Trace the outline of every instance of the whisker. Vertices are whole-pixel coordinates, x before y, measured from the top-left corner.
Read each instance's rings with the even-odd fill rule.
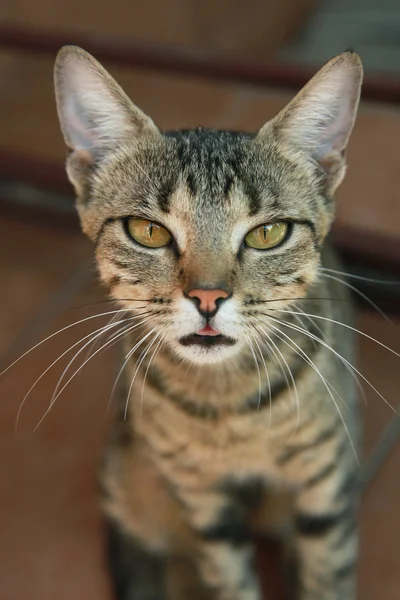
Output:
[[[269,341],[275,348],[281,357],[283,362],[285,365],[292,383],[293,388],[294,392],[297,416],[296,428],[292,435],[296,435],[295,434],[300,424],[300,403],[296,383],[292,372],[284,356],[278,347],[273,340],[263,328],[263,327],[259,326],[261,330],[267,337]]]
[[[345,328],[357,333],[362,336],[372,341],[381,346],[396,356],[400,358],[400,354],[394,350],[383,343],[364,332],[360,330],[345,323],[326,317],[320,315],[308,314],[304,312],[300,313],[289,310],[281,309],[268,309],[278,312],[283,312],[289,314],[303,314],[313,318],[319,319],[339,325]]]
[[[325,333],[319,325],[306,313],[299,307],[297,305],[293,305],[295,306],[295,310],[298,310],[302,315],[302,316],[306,317],[309,322],[312,326],[312,327],[316,329],[323,340],[327,341],[327,338]],[[306,327],[303,322],[302,326],[306,329],[308,328]],[[296,315],[294,315],[297,319],[301,318]]]
[[[261,348],[255,335],[252,335],[253,339],[257,347],[265,370],[267,381],[269,397],[269,414],[268,431],[270,430],[272,418],[272,395],[270,379],[268,371]]]
[[[86,360],[90,354],[96,350],[101,340],[101,335],[94,340],[92,345],[89,348],[84,360]],[[120,311],[111,317],[111,318],[108,323],[108,325],[110,325],[115,322],[122,316],[123,316]],[[107,334],[107,331],[103,332]]]
[[[152,361],[153,361],[165,338],[161,333],[156,335],[155,340],[159,335],[161,336],[151,357],[150,358],[146,368],[143,380],[142,388],[141,393],[141,398],[140,402],[141,410],[141,415],[143,411],[143,401],[144,393],[146,378],[150,368]]]
[[[150,183],[155,185],[155,181],[154,183],[148,174],[143,168],[137,160],[132,157],[131,152],[129,155],[129,158],[138,168],[146,177],[149,181]],[[158,187],[156,186],[155,186],[156,188]]]
[[[110,347],[129,332],[140,326],[148,320],[142,320],[144,321],[131,326],[126,326],[122,328],[122,332],[116,334],[84,361],[57,393],[53,392],[52,398],[46,411],[32,432],[35,432],[52,408],[59,397],[72,380],[74,379],[89,361],[93,359],[96,355],[105,349]],[[64,371],[57,385],[57,390],[62,380],[62,379],[69,368],[79,355],[91,342],[91,340],[77,352]]]
[[[354,380],[358,388],[362,398],[365,405],[369,404],[368,403],[365,391],[362,385],[357,376],[349,366],[337,357],[335,357],[346,369]],[[317,331],[320,335],[321,339],[328,343],[328,339],[321,327],[308,315],[300,308],[296,307],[300,312],[302,312],[307,319]],[[315,344],[317,344],[316,340],[313,340]],[[303,328],[307,329],[306,327]]]
[[[0,377],[2,376],[16,364],[26,356],[34,350],[57,335],[73,327],[90,320],[111,314],[122,312],[131,312],[131,309],[120,309],[113,311],[109,311],[90,316],[83,319],[79,320],[60,329],[52,334],[48,336],[43,340],[39,342],[22,354],[19,358],[15,360],[7,367],[0,373]]]
[[[124,420],[126,420],[128,411],[129,402],[134,383],[136,377],[140,367],[147,354],[155,340],[158,334],[153,338],[153,339],[148,345],[143,355],[139,360],[134,372],[130,385],[127,396],[124,413]],[[142,338],[141,343],[143,343],[157,328],[153,328],[147,335]]]
[[[108,298],[102,300],[94,301],[77,305],[75,305],[57,313],[61,315],[67,313],[84,308],[101,304],[114,304],[118,302],[138,302],[151,303],[151,299],[121,298]]]
[[[299,315],[294,315],[294,317],[300,324],[301,327],[306,328],[306,326]],[[313,339],[313,344],[316,349],[318,347],[316,342]],[[298,306],[294,305],[297,311],[298,310],[302,312],[300,308]],[[310,317],[306,317],[313,323],[311,324],[315,325],[313,321],[311,319]],[[319,327],[320,331],[323,331],[320,329]]]
[[[355,367],[346,359],[339,353],[335,350],[328,344],[319,339],[318,337],[306,330],[303,330],[297,326],[293,324],[288,324],[287,322],[276,319],[270,315],[267,316],[271,319],[282,325],[296,330],[308,336],[317,340],[321,344],[346,363],[348,364],[351,369],[369,385],[374,391],[396,414],[400,415],[397,411],[383,396],[367,378]]]
[[[292,349],[316,371],[323,382],[324,382],[325,386],[329,386],[331,389],[338,397],[343,403],[347,410],[349,410],[347,403],[344,400],[333,385],[325,378],[312,360],[302,348],[289,336],[283,332],[277,327],[269,323],[269,324],[275,331],[275,335],[280,339],[287,345]],[[281,335],[290,340],[291,346],[284,340],[280,337]],[[301,330],[296,326],[292,327],[297,331]],[[276,322],[281,323],[280,320]],[[292,347],[295,346],[295,348]]]
[[[36,386],[51,368],[58,362],[67,354],[77,346],[87,339],[91,337],[96,337],[104,331],[104,327],[109,327],[106,325],[88,334],[76,342],[54,360],[36,380],[31,386],[28,391],[25,395],[19,407],[16,418],[15,427],[15,433],[18,429],[21,412],[25,404],[27,399],[33,390]],[[115,323],[114,327],[123,322],[122,320],[120,323]]]
[[[325,273],[321,273],[322,276],[342,284],[343,285],[354,292],[371,306],[386,320],[393,325],[393,322],[376,303],[375,303],[365,294],[359,290],[354,286],[346,281],[338,277]]]
[[[50,408],[59,396],[68,384],[80,371],[84,366],[102,350],[107,347],[116,339],[119,339],[124,333],[130,332],[149,320],[148,318],[147,318],[134,325],[125,325],[117,332],[100,348],[85,358],[81,365],[64,385],[60,392],[58,393],[59,388],[65,375],[71,366],[75,361],[79,355],[92,341],[89,342],[75,354],[64,370],[53,393],[50,403]],[[107,331],[110,330],[112,326],[107,326]],[[127,319],[127,321],[133,320],[132,317],[131,319]],[[101,336],[104,331],[99,334]]]
[[[107,343],[103,345],[99,351],[94,351],[94,349],[91,345],[83,361],[81,368],[86,365],[90,357],[94,357],[103,349],[108,348],[108,343],[113,341],[113,339],[119,339],[119,331],[125,331],[127,327],[131,331],[147,321],[151,314],[151,311],[146,311],[127,318],[115,324],[118,325],[121,323],[127,323],[135,320],[141,317],[145,317],[143,320],[133,326],[130,325],[124,326],[119,330],[113,334],[113,336]],[[76,353],[67,366],[58,381],[50,402],[50,406],[51,406],[65,375],[69,368],[78,357],[79,355],[90,342]],[[103,333],[107,333],[115,326],[110,323],[104,327],[99,336],[96,336],[94,343],[97,343]],[[112,317],[111,322],[117,316],[121,315],[121,311],[118,311],[118,313]],[[68,383],[63,388],[64,390]],[[79,369],[75,374],[81,370]],[[75,376],[74,375],[69,381]]]
[[[261,392],[262,394],[261,376],[257,358],[256,357],[250,338],[246,336],[248,344],[252,354],[256,367],[258,375],[259,387],[258,409],[259,410],[261,403]]]
[[[267,304],[272,302],[289,301],[312,301],[319,300],[329,301],[352,302],[348,298],[338,297],[320,297],[304,296],[299,297],[289,297],[279,298],[264,300],[256,300],[248,305]],[[244,305],[247,306],[247,304]]]
[[[260,335],[260,344],[267,350],[268,354],[271,358],[275,360],[285,380],[287,389],[291,392],[291,388],[287,374],[282,364],[276,351],[269,342],[267,339],[261,338],[260,333],[257,328],[253,323],[252,325],[256,332],[259,337]],[[271,404],[272,402],[272,391],[271,393]]]
[[[382,284],[387,285],[400,285],[400,282],[398,281],[380,280],[363,276],[360,276],[355,274],[342,271],[328,268],[324,267],[320,267],[319,269],[327,272],[336,274],[351,278],[352,279],[357,279],[363,281]]]
[[[341,420],[344,427],[352,448],[356,459],[357,463],[360,464],[355,446],[350,434],[350,432],[345,421],[338,405],[334,398],[332,393],[330,389],[331,386],[324,376],[320,372],[313,361],[308,356],[292,339],[278,328],[271,324],[269,324],[274,330],[279,331],[279,334],[281,334],[297,347],[300,352],[296,352],[304,358],[309,365],[314,369],[316,373],[320,376],[321,380],[326,388],[329,395],[333,402]],[[341,396],[335,391],[343,402],[346,407],[346,404]],[[275,331],[275,335],[279,336]],[[290,347],[287,341],[286,344]]]
[[[137,349],[146,338],[145,338],[138,341],[129,351],[126,355],[123,363],[115,379],[110,395],[107,406],[107,412],[109,411],[111,404],[113,398],[120,379],[125,368],[131,357]]]

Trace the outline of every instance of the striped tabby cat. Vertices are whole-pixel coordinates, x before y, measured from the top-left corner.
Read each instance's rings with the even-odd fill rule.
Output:
[[[118,600],[207,599],[224,600],[260,600],[260,585],[253,566],[252,533],[281,535],[289,556],[296,560],[297,575],[291,595],[300,600],[354,600],[357,547],[356,516],[358,500],[356,451],[359,437],[354,384],[350,367],[353,342],[348,329],[337,327],[334,321],[348,323],[352,316],[347,296],[328,274],[336,259],[325,242],[334,217],[334,193],[345,175],[345,151],[357,112],[363,71],[358,55],[348,51],[331,60],[282,111],[255,134],[203,129],[163,132],[133,104],[109,74],[87,53],[73,46],[61,49],[54,72],[59,119],[68,150],[67,171],[77,193],[77,206],[84,231],[94,243],[100,277],[122,309],[106,331],[124,340],[126,357],[118,388],[119,398],[101,469],[102,503],[109,527],[110,566]]]

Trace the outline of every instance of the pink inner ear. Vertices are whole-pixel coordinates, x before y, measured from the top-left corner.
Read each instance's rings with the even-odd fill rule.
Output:
[[[85,150],[77,150],[76,153],[79,157],[79,160],[82,165],[89,166],[93,164],[94,162],[94,158],[92,154],[89,151]]]
[[[348,101],[341,99],[337,99],[338,107],[337,114],[331,117],[331,122],[326,124],[326,130],[322,134],[316,145],[318,155],[322,161],[325,155],[329,161],[329,157],[333,154],[342,153],[346,147],[351,130],[353,121],[351,111],[351,107]]]
[[[87,150],[95,146],[96,139],[93,130],[89,128],[85,122],[84,118],[79,118],[81,112],[82,112],[76,99],[72,97],[67,99],[64,107],[66,120],[68,124],[68,131],[70,140],[72,145],[72,149],[77,150]]]

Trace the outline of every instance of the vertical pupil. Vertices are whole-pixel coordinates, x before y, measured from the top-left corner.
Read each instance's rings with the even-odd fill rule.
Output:
[[[150,223],[149,226],[148,230],[149,234],[149,237],[152,238],[153,228],[153,223]]]
[[[263,226],[263,236],[265,242],[267,238],[267,226]]]

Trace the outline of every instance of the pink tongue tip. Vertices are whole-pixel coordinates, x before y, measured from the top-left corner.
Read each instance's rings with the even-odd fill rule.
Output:
[[[197,332],[198,335],[209,336],[215,336],[220,334],[220,332],[219,332],[211,327],[211,326],[207,324],[207,325]]]

